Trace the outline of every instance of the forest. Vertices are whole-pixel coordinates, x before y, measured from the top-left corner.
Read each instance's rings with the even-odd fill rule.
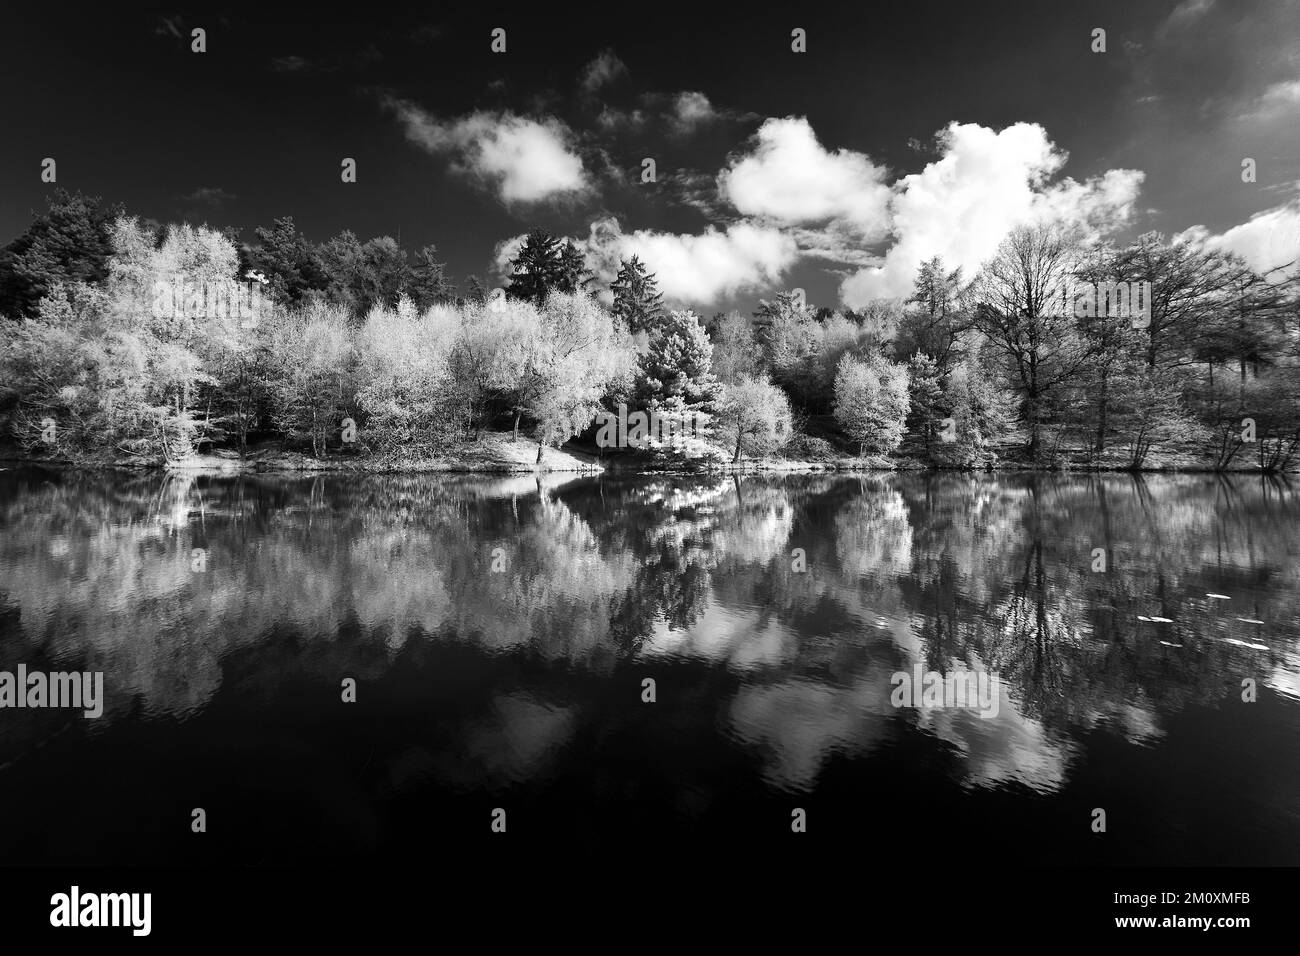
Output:
[[[363,241],[351,231],[314,243],[287,217],[255,230],[255,243],[241,242],[237,230],[144,221],[96,198],[59,190],[27,230],[0,251],[0,428],[21,457],[87,464],[180,464],[206,452],[242,457],[269,445],[321,459],[350,458],[388,468],[456,457],[491,433],[544,450],[567,445],[631,467],[707,467],[775,459],[846,467],[1293,470],[1300,451],[1300,276],[1289,262],[1261,275],[1237,256],[1148,233],[1123,246],[1098,242],[1056,226],[1018,227],[972,276],[932,258],[920,267],[907,299],[873,301],[860,310],[815,306],[797,289],[776,293],[748,315],[735,311],[704,316],[663,299],[655,274],[634,256],[602,282],[575,243],[534,229],[520,247],[501,290],[474,276],[457,286],[430,245],[411,252],[387,235]],[[599,421],[618,408],[690,425],[615,449],[595,440]],[[1147,292],[1141,322],[1086,290],[1136,284]],[[159,308],[160,290],[179,290],[172,308]],[[1078,308],[1081,294],[1102,308]]]

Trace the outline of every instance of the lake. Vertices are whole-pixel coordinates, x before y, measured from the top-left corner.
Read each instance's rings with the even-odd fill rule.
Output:
[[[12,863],[106,864],[404,862],[491,845],[496,809],[517,844],[580,856],[612,847],[784,847],[801,810],[808,840],[845,860],[965,858],[972,864],[1298,864],[1300,856],[1300,502],[1290,486],[1254,476],[826,475],[727,477],[175,476],[12,469],[0,471],[0,669],[103,672],[103,716],[50,708],[0,709],[0,859]],[[971,671],[997,678],[996,714],[961,706],[896,706],[897,676]],[[192,833],[194,809],[203,808],[207,833]]]

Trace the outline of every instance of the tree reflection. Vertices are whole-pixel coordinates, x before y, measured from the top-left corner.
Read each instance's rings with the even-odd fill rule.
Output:
[[[270,696],[289,678],[336,686],[340,672],[375,680],[391,672],[413,645],[458,646],[475,655],[528,662],[531,675],[569,670],[600,677],[632,661],[671,659],[700,669],[723,667],[740,681],[725,704],[736,733],[769,759],[768,778],[782,786],[807,787],[833,752],[860,753],[889,736],[889,674],[921,661],[929,671],[981,666],[998,672],[1009,695],[1007,719],[974,729],[943,717],[918,721],[967,755],[973,779],[994,780],[1001,774],[1057,787],[1066,772],[1062,735],[1080,727],[1111,726],[1131,740],[1159,736],[1163,714],[1234,693],[1241,676],[1265,675],[1280,694],[1297,685],[1300,552],[1295,491],[1277,479],[1004,476],[597,477],[237,476],[60,473],[26,470],[0,473],[0,665],[39,661],[105,672],[107,722],[137,711],[182,719],[208,708],[223,691]],[[467,744],[454,755],[413,752],[396,775],[435,765],[449,779],[515,779],[543,766],[588,717],[526,682],[494,693],[494,708],[464,718]],[[35,716],[6,746],[18,753],[58,727]],[[531,714],[547,728],[527,744],[515,728]],[[1091,569],[1098,547],[1108,556],[1105,572]]]

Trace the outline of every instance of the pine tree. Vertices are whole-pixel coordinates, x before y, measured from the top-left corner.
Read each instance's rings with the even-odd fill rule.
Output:
[[[711,413],[719,393],[719,386],[712,372],[712,344],[695,312],[674,310],[663,318],[651,340],[649,349],[640,356],[636,390],[636,396],[643,407],[683,412],[689,411]]]
[[[925,450],[929,453],[936,437],[936,426],[944,416],[943,390],[941,377],[936,363],[933,358],[923,353],[917,353],[908,361],[909,395],[911,410],[909,425],[914,434],[919,435]]]
[[[527,236],[518,254],[511,262],[511,276],[507,291],[513,297],[528,300],[539,306],[543,305],[549,292],[560,287],[563,276],[561,269],[562,253],[557,238],[541,230],[533,230]]]
[[[555,289],[566,294],[582,293],[585,287],[594,277],[587,268],[584,255],[571,240],[567,240],[560,249]]]
[[[261,244],[256,250],[257,265],[270,281],[270,288],[274,297],[285,304],[300,305],[313,290],[324,291],[330,283],[317,249],[305,236],[297,231],[292,216],[275,219],[271,228],[259,227],[254,231]]]
[[[482,306],[488,299],[488,290],[483,281],[478,276],[470,275],[467,281],[465,296],[458,297],[457,304],[462,307],[466,304],[472,303]]]
[[[447,302],[453,299],[453,289],[445,274],[445,264],[436,260],[437,250],[435,245],[426,245],[416,255],[416,263],[411,270],[409,284],[409,293],[417,310],[421,312],[434,305]]]
[[[120,207],[103,207],[100,198],[74,194],[59,188],[50,201],[48,212],[37,218],[23,234],[0,250],[0,315],[11,318],[35,314],[38,303],[60,283],[70,285],[78,282],[101,283],[107,278],[114,220],[123,212]]]
[[[637,256],[621,261],[621,268],[610,288],[614,295],[612,313],[624,319],[631,332],[652,332],[664,316],[662,295],[658,290],[655,275],[647,272]]]

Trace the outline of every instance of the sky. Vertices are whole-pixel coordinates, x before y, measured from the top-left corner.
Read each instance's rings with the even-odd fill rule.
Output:
[[[936,254],[969,277],[1016,225],[1053,221],[1119,242],[1150,230],[1240,252],[1260,269],[1300,256],[1300,0],[1184,0],[963,3],[835,4],[838,9],[625,3],[615,10],[571,4],[327,5],[290,14],[256,6],[131,11],[29,4],[0,13],[0,62],[7,93],[0,133],[0,244],[20,234],[54,187],[41,181],[42,159],[55,158],[58,186],[103,197],[144,218],[237,227],[252,242],[254,227],[288,215],[315,241],[349,228],[361,238],[391,234],[410,250],[433,242],[455,282],[475,273],[493,286],[523,233],[535,226],[578,241],[602,283],[625,255],[638,254],[656,274],[669,303],[707,315],[801,287],[813,305],[860,307],[873,298],[907,295],[918,264]],[[342,182],[343,159],[356,160],[356,182]],[[195,28],[205,30],[206,52],[192,52]],[[497,28],[505,30],[505,52],[491,49]],[[1254,159],[1254,182],[1242,181],[1244,160]],[[792,50],[794,30],[803,30],[805,51]]]

